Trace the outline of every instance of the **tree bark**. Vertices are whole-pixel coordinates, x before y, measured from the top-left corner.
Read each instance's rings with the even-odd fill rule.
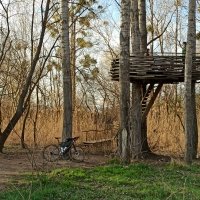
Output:
[[[198,128],[197,121],[196,106],[196,102],[195,87],[195,81],[192,81],[192,106],[193,119],[194,127],[194,134],[192,138],[193,150],[193,154],[192,156],[194,160],[197,156],[198,146]]]
[[[154,0],[149,0],[150,7],[150,11],[151,17],[150,16],[151,30],[151,42],[152,40],[151,45],[151,50],[150,48],[151,54],[153,54],[154,48]]]
[[[147,36],[146,19],[146,0],[140,0],[139,3],[139,25],[141,37],[141,52],[144,56],[147,51]],[[141,126],[141,134],[142,152],[151,152],[148,142],[147,133],[147,119],[145,118],[142,123]],[[143,84],[142,87],[142,94],[144,95],[146,92],[146,84]]]
[[[141,84],[139,83],[132,83],[132,100],[131,119],[131,146],[132,158],[140,158],[141,156],[142,145],[141,136],[141,125],[142,111],[141,107],[142,91]]]
[[[25,141],[25,132],[27,120],[30,112],[30,103],[29,101],[28,107],[26,113],[24,117],[22,128],[21,137],[21,146],[23,149],[26,148]]]
[[[132,82],[132,100],[131,119],[131,143],[132,157],[135,158],[139,158],[141,155],[141,123],[142,111],[141,107],[142,95],[142,84],[138,82],[134,82],[133,84]],[[132,0],[131,3],[131,34],[132,54],[135,55],[140,55],[141,53],[141,37],[139,29],[139,20],[138,1],[136,0]]]
[[[71,28],[71,50],[70,54],[71,58],[71,67],[72,71],[71,69],[72,83],[72,109],[73,113],[75,113],[74,110],[75,112],[76,102],[76,21],[74,19],[74,13],[72,13],[71,19],[72,23]]]
[[[121,134],[119,134],[119,152],[122,157],[122,161],[125,163],[130,163],[130,129],[129,124],[130,96],[130,89],[129,72],[129,68],[130,46],[130,0],[122,0],[121,3],[121,20],[120,41],[120,67],[119,71],[120,89],[120,120]]]
[[[72,137],[72,85],[71,74],[70,59],[70,55],[69,36],[69,9],[68,0],[62,0],[61,3],[61,7],[62,11],[61,15],[62,19],[62,32],[61,36],[62,52],[62,60],[63,80],[63,93],[64,103],[63,124],[63,131],[62,135],[63,139],[67,137]]]
[[[141,38],[141,42],[140,47],[141,45],[141,52],[143,56],[146,52],[147,50],[147,35],[146,20],[146,0],[140,0],[139,3],[139,27]]]
[[[192,86],[194,87],[192,83],[192,75],[193,55],[193,49],[195,48],[196,28],[195,22],[196,12],[196,0],[190,0],[189,3],[188,27],[187,42],[186,54],[185,63],[185,140],[185,161],[188,165],[192,163],[193,151],[194,148],[193,143],[195,132],[195,127],[193,113],[194,104],[193,106],[194,101],[192,101]]]

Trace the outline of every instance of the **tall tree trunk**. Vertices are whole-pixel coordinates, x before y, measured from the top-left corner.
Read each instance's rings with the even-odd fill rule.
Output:
[[[153,42],[154,36],[154,0],[149,0],[150,7],[151,19],[151,41],[152,39],[151,48],[151,53],[153,56],[154,46],[154,40]]]
[[[120,41],[120,69],[119,73],[120,87],[120,121],[121,133],[119,136],[119,152],[122,157],[122,161],[125,163],[129,163],[130,161],[130,133],[129,120],[130,98],[130,89],[129,72],[129,68],[130,46],[130,0],[122,0],[121,3],[121,20]]]
[[[139,25],[141,37],[141,52],[144,56],[147,51],[147,36],[146,19],[146,0],[140,0],[139,3]],[[147,135],[147,119],[145,118],[142,123],[141,126],[141,132],[142,152],[151,152],[148,142]],[[142,94],[144,95],[146,92],[146,84],[143,84],[142,89]]]
[[[193,119],[194,131],[192,138],[192,148],[193,146],[192,153],[192,157],[194,160],[197,156],[198,146],[198,126],[197,121],[196,104],[196,95],[194,94],[196,94],[195,90],[196,92],[195,85],[195,81],[192,81],[191,89],[192,88],[191,94],[192,110],[191,110]],[[194,20],[193,30],[194,28],[193,33],[194,37],[193,38],[193,46],[192,51],[193,49],[193,55],[196,55],[196,12],[195,15]],[[195,8],[196,10],[196,6],[195,4]]]
[[[76,105],[76,20],[74,20],[74,13],[72,13],[71,19],[72,23],[71,30],[71,50],[70,54],[71,58],[71,64],[72,74],[71,72],[72,78],[72,109],[73,113],[74,113]]]
[[[175,52],[177,56],[178,48],[178,33],[179,19],[179,0],[176,0],[175,4],[176,8],[176,19],[175,34]]]
[[[192,152],[193,150],[192,156],[194,160],[197,156],[198,146],[198,126],[197,121],[196,106],[196,101],[195,97],[196,99],[195,90],[195,81],[192,81],[192,101],[191,99],[192,103],[192,108],[193,118],[194,130],[194,134],[192,138],[193,149]]]
[[[181,6],[181,2],[178,0],[176,0],[175,4],[176,10],[176,19],[175,34],[175,54],[177,57],[178,49],[178,39],[179,33],[178,35],[179,25],[179,6]],[[176,83],[174,86],[175,92],[174,96],[175,94],[174,102],[175,108],[174,112],[175,110],[175,115],[177,115],[177,109],[178,93],[178,87]]]
[[[40,37],[37,49],[34,58],[33,55],[33,51],[31,54],[32,59],[31,60],[31,64],[30,71],[28,75],[24,86],[20,95],[16,111],[11,119],[5,129],[0,136],[0,152],[4,151],[3,150],[4,145],[7,139],[11,133],[13,129],[24,112],[25,111],[29,101],[33,89],[29,90],[31,86],[31,83],[34,72],[39,59],[40,53],[41,51],[44,38],[46,27],[48,16],[49,10],[50,0],[47,0],[46,3],[45,13],[44,13],[42,25],[42,31],[41,29]],[[33,17],[32,21],[34,18],[34,2],[33,5]],[[32,35],[33,33],[33,21],[32,23]]]
[[[35,114],[33,122],[33,137],[34,145],[36,148],[37,144],[37,124],[38,120],[39,108],[39,82],[36,88],[36,107]]]
[[[26,111],[26,113],[24,117],[22,128],[21,135],[21,146],[22,148],[26,148],[25,141],[25,132],[27,120],[30,112],[30,105],[31,107],[30,103],[31,104],[29,101],[28,107]]]
[[[68,0],[62,0],[61,2],[62,14],[61,12],[62,22],[62,32],[61,36],[62,42],[61,40],[62,46],[62,60],[63,80],[63,96],[64,100],[63,127],[63,133],[62,135],[63,139],[67,137],[72,137],[72,84],[71,75],[70,60],[70,56],[69,37],[69,9]]]
[[[146,20],[146,0],[139,0],[139,27],[141,38],[141,45],[140,43],[141,49],[140,48],[142,55],[144,55],[146,53],[147,49],[147,35]]]
[[[195,128],[194,119],[193,115],[194,107],[193,103],[195,103],[192,99],[192,93],[194,85],[192,83],[192,75],[193,55],[195,46],[196,32],[196,25],[195,21],[196,13],[196,0],[190,0],[189,3],[188,27],[187,42],[186,54],[185,63],[185,140],[186,138],[185,147],[186,147],[185,151],[185,161],[188,165],[192,163],[193,152],[194,148],[193,143],[195,132]]]
[[[137,82],[133,82],[135,83],[132,83],[132,100],[131,119],[131,143],[132,157],[137,158],[141,157],[141,123],[142,111],[141,107],[142,95],[142,84]],[[140,52],[141,46],[141,37],[139,29],[139,17],[138,4],[138,0],[132,0],[131,3],[131,37],[132,51],[133,55],[137,56],[141,54],[141,50]]]

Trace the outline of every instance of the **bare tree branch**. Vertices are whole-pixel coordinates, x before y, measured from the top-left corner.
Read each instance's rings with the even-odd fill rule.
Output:
[[[151,44],[153,42],[159,38],[164,34],[172,20],[172,19],[174,12],[173,13],[169,21],[161,34],[160,34],[151,40],[147,43],[147,46]]]

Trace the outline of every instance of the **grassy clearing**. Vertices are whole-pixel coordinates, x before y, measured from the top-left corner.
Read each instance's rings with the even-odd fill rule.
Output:
[[[115,165],[111,165],[93,168],[91,169],[80,169],[76,168],[58,169],[46,174],[42,174],[35,176],[26,176],[25,179],[26,185],[14,187],[12,190],[2,192],[0,195],[0,200],[20,200],[24,199],[39,200],[89,200],[99,199],[106,200],[122,199],[127,200],[140,199],[145,200],[168,199],[178,200],[183,199],[200,199],[200,168],[197,164],[190,167],[169,165],[162,166],[153,164],[143,164],[134,164],[129,166]]]

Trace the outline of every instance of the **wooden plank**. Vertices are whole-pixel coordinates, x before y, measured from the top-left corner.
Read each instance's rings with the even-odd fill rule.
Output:
[[[100,143],[109,142],[113,140],[113,138],[110,138],[108,139],[95,140],[89,141],[84,141],[83,144],[89,144],[87,145],[91,144],[95,144]]]

